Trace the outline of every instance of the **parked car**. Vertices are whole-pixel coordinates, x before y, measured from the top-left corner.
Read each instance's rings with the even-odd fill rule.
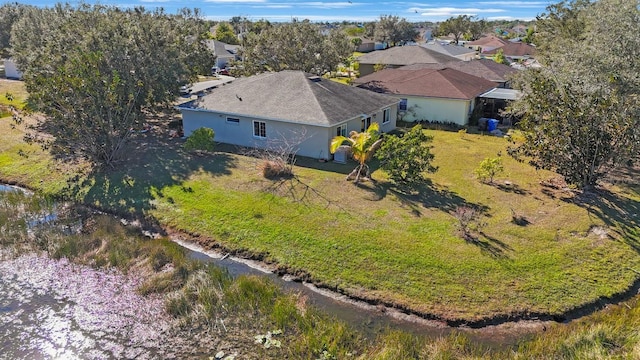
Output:
[[[181,95],[187,95],[191,93],[192,91],[191,86],[192,85],[188,84],[180,87],[179,91]]]
[[[230,75],[229,71],[226,69],[220,69],[217,74],[219,75],[223,75],[228,76]]]

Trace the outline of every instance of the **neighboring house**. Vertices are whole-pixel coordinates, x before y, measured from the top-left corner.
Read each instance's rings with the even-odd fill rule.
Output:
[[[239,45],[235,45],[227,44],[217,40],[206,40],[206,45],[216,58],[215,61],[215,65],[218,69],[222,69],[226,67],[228,63],[234,60],[239,60],[238,51],[240,47]]]
[[[474,109],[477,97],[496,87],[494,83],[485,79],[467,74],[450,68],[438,69],[419,68],[413,69],[411,65],[403,68],[393,69],[385,69],[355,80],[355,82],[359,87],[378,92],[392,95],[400,99],[399,110],[401,120],[410,122],[424,120],[428,121],[449,122],[464,125],[468,124],[470,116]]]
[[[470,48],[482,52],[489,51],[496,48],[501,47],[507,44],[508,42],[494,35],[489,35],[491,36],[486,36],[474,41],[468,42],[464,45]]]
[[[13,60],[9,59],[5,59],[4,62],[5,73],[5,77],[8,79],[22,79],[22,72],[18,70],[16,63]]]
[[[434,69],[451,68],[468,74],[486,79],[495,83],[496,87],[501,88],[510,88],[510,81],[512,74],[519,72],[514,68],[504,64],[500,64],[490,59],[475,59],[470,61],[454,61],[442,64],[420,64],[412,65],[402,68],[411,69],[427,68]]]
[[[454,57],[440,53],[430,49],[420,46],[397,46],[384,50],[376,51],[363,55],[358,58],[360,75],[363,76],[373,73],[376,65],[382,65],[388,68],[395,68],[407,65],[416,64],[435,64],[453,61],[461,61]]]
[[[463,46],[460,46],[447,43],[443,44],[437,41],[435,42],[429,42],[425,44],[420,45],[426,48],[437,52],[443,54],[454,57],[460,60],[465,61],[469,61],[476,58],[476,51]]]
[[[536,52],[536,48],[529,44],[523,42],[515,43],[510,42],[500,47],[491,50],[483,51],[482,54],[487,55],[493,56],[500,50],[502,50],[505,57],[512,60],[523,60],[535,57]]]
[[[363,38],[361,38],[362,42],[361,43],[356,49],[357,52],[367,53],[375,50],[375,41],[369,39]]]
[[[366,90],[345,85],[298,71],[287,70],[275,73],[266,73],[238,79],[196,100],[177,106],[183,117],[184,134],[188,136],[195,130],[201,127],[212,128],[215,132],[215,141],[235,145],[258,148],[279,148],[286,143],[290,145],[298,143],[298,155],[321,159],[330,159],[329,147],[331,139],[338,134],[346,136],[352,131],[362,132],[373,122],[379,123],[382,132],[388,132],[395,129],[398,103],[399,99],[383,94],[376,94]]]

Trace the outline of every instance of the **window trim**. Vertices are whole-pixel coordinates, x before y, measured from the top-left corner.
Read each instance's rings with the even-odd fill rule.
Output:
[[[347,132],[347,126],[348,125],[344,124],[336,127],[336,135],[341,136],[345,136],[346,138]]]
[[[390,108],[387,108],[383,110],[383,119],[382,124],[386,124],[390,122]]]
[[[253,123],[253,137],[259,139],[266,139],[266,122],[257,120],[253,120],[252,125]],[[258,134],[256,134],[256,124],[258,124]],[[264,132],[264,136],[260,135]]]
[[[399,104],[398,105],[398,109],[401,111],[407,111],[408,109],[408,99],[404,98],[399,99],[401,100]]]
[[[372,117],[370,116],[365,117],[362,118],[361,123],[361,132],[364,132],[371,126],[372,122]]]

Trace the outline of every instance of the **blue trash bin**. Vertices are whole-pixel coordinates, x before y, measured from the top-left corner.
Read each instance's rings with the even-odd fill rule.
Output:
[[[489,119],[488,122],[487,130],[490,132],[496,130],[498,125],[499,121],[495,119]]]

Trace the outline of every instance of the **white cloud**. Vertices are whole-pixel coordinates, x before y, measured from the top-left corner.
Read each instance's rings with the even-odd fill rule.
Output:
[[[346,1],[342,2],[334,2],[312,1],[307,2],[277,2],[269,3],[265,5],[257,5],[252,7],[257,8],[294,8],[292,7],[302,8],[329,9],[338,9],[347,8],[355,5],[351,2]]]
[[[270,4],[266,5],[252,5],[249,7],[254,8],[261,8],[278,9],[282,9],[291,8],[294,6],[287,4]]]
[[[491,5],[499,5],[508,7],[525,8],[537,8],[549,6],[550,2],[540,1],[483,1],[476,4]]]
[[[267,1],[265,0],[204,0],[205,2],[209,3],[213,3],[232,4],[236,4],[259,3],[264,3]]]
[[[509,21],[514,20],[527,21],[531,21],[535,20],[535,17],[528,17],[522,18],[524,17],[503,16],[498,16],[494,17],[489,17],[486,19],[490,21],[499,20],[505,20]]]

